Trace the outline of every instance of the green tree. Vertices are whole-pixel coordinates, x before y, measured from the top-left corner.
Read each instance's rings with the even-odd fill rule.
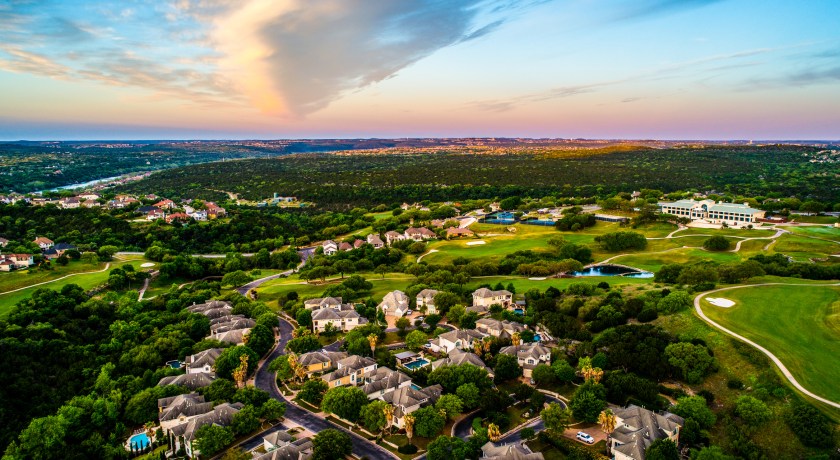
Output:
[[[463,410],[463,402],[457,395],[447,394],[441,396],[435,404],[435,408],[440,412],[445,415],[445,417],[451,420],[461,414]]]
[[[692,300],[688,293],[684,291],[675,291],[670,293],[658,301],[657,305],[657,309],[660,313],[664,313],[668,314],[677,312],[687,308],[691,305]]]
[[[685,342],[681,342],[668,345],[664,351],[664,356],[667,360],[669,364],[679,371],[683,379],[688,383],[697,383],[701,381],[703,377],[716,368],[716,360],[709,354],[708,349],[700,345],[695,345]]]
[[[224,455],[221,458],[221,460],[250,460],[254,457],[250,453],[240,448],[233,448],[226,451]],[[165,454],[161,451],[161,460],[166,460]]]
[[[439,436],[430,443],[429,442],[427,456],[429,460],[464,460],[470,455],[471,449],[470,445],[459,438],[447,436]]]
[[[406,328],[410,326],[410,322],[408,318],[406,317],[400,317],[400,318],[396,320],[396,326],[398,329],[398,334],[402,336],[405,336],[406,330]]]
[[[415,418],[415,424],[414,429],[416,434],[423,437],[431,439],[437,436],[446,424],[446,418],[435,408],[431,406],[419,409],[412,414]]]
[[[428,339],[427,335],[423,332],[419,330],[414,330],[409,333],[406,337],[405,341],[407,348],[414,351],[418,351],[423,348],[426,343]]]
[[[445,291],[441,291],[436,294],[434,298],[434,305],[440,312],[445,313],[449,312],[451,313],[450,309],[462,301],[459,296],[451,292]],[[449,315],[450,320],[457,322],[450,316]],[[463,310],[460,314],[463,315]]]
[[[680,460],[679,452],[675,443],[669,439],[665,438],[655,440],[646,450],[645,453],[645,460]]]
[[[301,327],[311,327],[313,323],[312,322],[312,311],[304,308],[305,309],[301,309],[296,313],[295,318],[298,323]]]
[[[466,313],[465,307],[461,305],[453,305],[448,311],[446,315],[450,322],[457,324],[459,324],[461,319]],[[434,298],[438,299],[436,298],[441,295],[439,294]]]
[[[217,378],[208,386],[198,390],[204,395],[207,400],[215,402],[222,402],[231,400],[236,392],[236,386],[230,379],[222,378]]]
[[[261,409],[261,418],[267,421],[276,421],[282,418],[285,414],[287,408],[286,404],[272,398],[264,403]]]
[[[317,338],[311,335],[306,335],[291,339],[287,344],[286,348],[296,353],[300,354],[320,349],[321,345]]]
[[[570,411],[559,404],[555,403],[550,403],[547,408],[543,409],[540,414],[542,419],[544,422],[547,429],[557,435],[562,434],[565,429],[570,425],[572,413]]]
[[[288,355],[280,355],[269,364],[269,371],[276,373],[276,377],[278,381],[286,381],[291,380],[294,376],[294,371],[289,364]]]
[[[245,405],[242,409],[233,416],[230,426],[230,428],[236,436],[241,436],[255,431],[260,427],[259,412],[251,405]]]
[[[494,380],[498,383],[508,381],[522,376],[523,372],[515,356],[504,354],[499,354],[496,358],[496,365],[494,369]]]
[[[328,413],[332,413],[344,419],[354,422],[358,420],[361,408],[369,402],[365,393],[359,387],[347,387],[343,386],[330,389],[325,393],[321,406],[324,411]]]
[[[345,273],[353,273],[355,270],[355,266],[351,260],[342,259],[337,261],[333,264],[333,268],[339,273],[343,280]]]
[[[387,402],[380,400],[375,400],[361,408],[360,415],[360,421],[370,433],[376,433],[384,429],[387,421],[384,412],[384,408],[389,405]]]
[[[352,450],[352,445],[350,437],[346,433],[333,429],[326,429],[316,434],[312,441],[313,443],[313,458],[319,460],[340,460],[351,454]]]
[[[710,251],[726,251],[730,249],[731,245],[729,239],[720,235],[716,235],[711,237],[704,241],[703,246],[706,249]]]
[[[576,419],[585,421],[591,423],[597,422],[599,414],[603,411],[606,406],[606,390],[604,386],[600,384],[590,380],[577,388],[568,406]]]
[[[558,381],[562,383],[568,383],[574,380],[576,376],[576,371],[565,359],[560,359],[552,363],[551,367]]]
[[[833,447],[835,444],[835,426],[830,420],[817,409],[810,405],[800,402],[793,402],[790,413],[785,420],[802,443],[808,446],[819,447]]]
[[[540,364],[535,367],[532,371],[532,377],[537,385],[549,385],[553,383],[556,379],[554,371],[551,366],[544,364]]]
[[[693,451],[691,456],[691,460],[736,460],[736,458],[732,456],[725,454],[721,448],[717,446],[709,446],[703,448],[698,451]]]
[[[256,386],[246,386],[237,390],[231,399],[234,402],[241,402],[247,405],[251,405],[257,408],[261,408],[270,398],[270,395],[265,391],[255,387]]]
[[[248,283],[254,279],[242,270],[238,270],[225,274],[222,279],[222,286],[241,286]]]
[[[260,356],[249,347],[245,346],[234,346],[236,347],[225,348],[216,360],[215,367],[217,376],[227,379],[232,379],[232,374],[234,370],[240,366],[240,357],[244,355],[248,355],[248,364],[247,375],[251,375],[256,369]]]
[[[235,438],[233,432],[228,428],[213,424],[208,424],[200,427],[195,434],[195,443],[198,451],[205,456],[211,456],[220,451],[232,443]]]
[[[112,260],[114,255],[119,251],[118,247],[111,245],[106,245],[100,247],[97,252],[98,257],[102,261],[108,261]]]
[[[765,403],[758,399],[748,395],[742,395],[736,400],[735,407],[735,413],[748,425],[754,427],[760,426],[769,420],[772,416],[772,412]]]
[[[327,383],[320,379],[314,379],[304,382],[298,394],[299,398],[316,406],[316,407],[320,406],[323,398],[328,389]]]
[[[249,331],[246,337],[247,346],[250,348],[260,356],[264,355],[275,346],[275,338],[273,330],[261,324],[257,324]]]
[[[708,429],[712,427],[716,420],[716,416],[708,406],[706,400],[701,396],[686,396],[678,399],[676,405],[672,407],[671,412],[686,419],[693,419],[704,429]]]
[[[470,382],[471,383],[466,383],[458,387],[455,394],[460,398],[463,404],[464,408],[471,410],[476,408],[478,406],[481,396],[481,391],[475,384]]]

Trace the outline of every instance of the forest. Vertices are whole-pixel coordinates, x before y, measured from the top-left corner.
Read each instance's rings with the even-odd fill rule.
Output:
[[[442,201],[519,196],[600,196],[648,188],[671,192],[679,190],[715,191],[719,193],[753,196],[797,197],[832,202],[838,201],[836,164],[810,161],[819,152],[816,148],[801,146],[717,146],[656,148],[632,147],[593,150],[529,149],[481,151],[415,150],[401,154],[398,149],[379,154],[346,152],[339,154],[295,154],[276,158],[210,163],[153,174],[149,179],[121,187],[120,192],[155,193],[173,198],[221,199],[220,190],[236,193],[242,198],[257,200],[273,195],[296,196],[326,208],[346,208],[361,205],[423,201]]]

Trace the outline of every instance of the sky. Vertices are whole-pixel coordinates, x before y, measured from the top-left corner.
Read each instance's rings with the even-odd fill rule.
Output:
[[[365,138],[370,137],[523,137],[641,139],[840,139],[840,0],[251,0],[0,0],[0,140]]]

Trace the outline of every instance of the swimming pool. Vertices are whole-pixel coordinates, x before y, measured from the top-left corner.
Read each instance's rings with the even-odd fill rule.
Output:
[[[429,361],[421,358],[421,359],[416,360],[406,364],[404,364],[404,367],[409,368],[407,369],[415,370],[423,367],[429,364]]]
[[[418,390],[418,391],[422,389],[419,385],[412,383],[411,386],[414,390]]]
[[[524,315],[524,310],[520,308],[517,308],[513,310],[514,313],[518,315]]]
[[[129,441],[129,445],[137,449],[142,449],[150,445],[150,440],[147,434],[145,432],[139,433],[132,436]]]
[[[534,342],[538,342],[541,341],[541,336],[539,334],[535,334],[537,335],[534,335]]]

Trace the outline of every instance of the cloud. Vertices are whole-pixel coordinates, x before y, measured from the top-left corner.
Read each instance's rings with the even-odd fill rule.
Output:
[[[677,13],[688,10],[704,7],[712,4],[721,2],[723,0],[631,0],[625,8],[619,9],[612,19],[616,21],[621,21],[642,20],[655,17]]]
[[[221,63],[224,70],[238,76],[244,90],[254,103],[266,111],[300,116],[319,110],[347,93],[394,76],[401,70],[443,48],[487,35],[502,25],[506,20],[489,13],[510,3],[497,0],[431,1],[353,0],[251,0],[216,18],[216,31],[212,35],[215,45],[226,57]],[[218,10],[221,6],[218,1],[210,3],[209,8]]]

